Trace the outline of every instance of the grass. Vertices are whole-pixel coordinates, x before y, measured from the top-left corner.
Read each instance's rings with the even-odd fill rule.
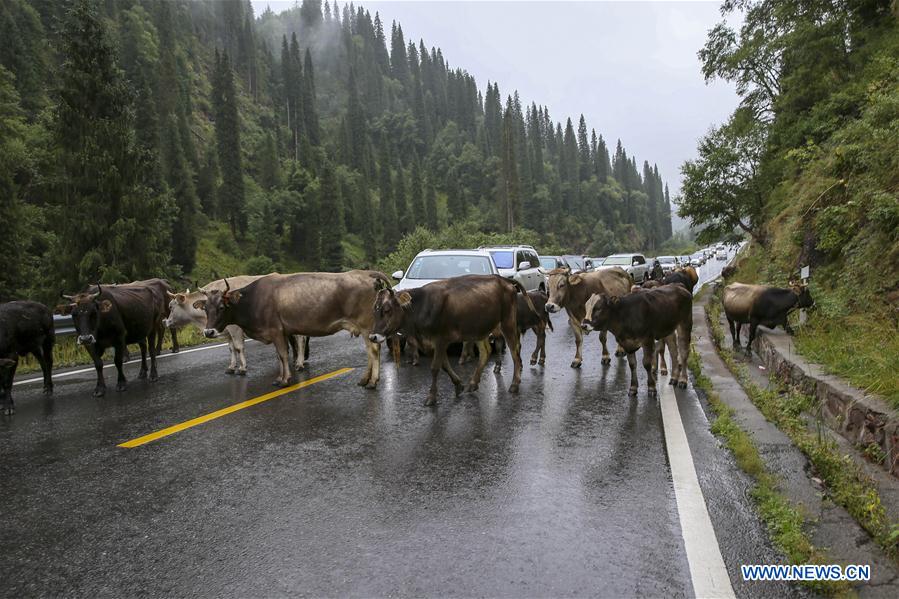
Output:
[[[707,307],[712,335],[721,357],[742,385],[750,399],[769,421],[773,423],[790,438],[794,445],[806,455],[826,487],[831,499],[846,510],[872,537],[878,545],[895,561],[899,564],[899,522],[892,520],[886,513],[874,483],[849,456],[841,454],[836,443],[822,434],[820,428],[814,432],[810,431],[802,414],[816,414],[819,407],[816,399],[784,386],[774,379],[768,388],[761,388],[751,380],[744,364],[738,362],[722,342],[725,336],[720,323],[721,306],[719,297],[713,296]]]
[[[738,425],[733,417],[734,411],[724,403],[714,390],[710,380],[702,373],[701,360],[695,349],[691,348],[688,365],[694,376],[694,385],[703,391],[715,416],[711,429],[732,453],[738,466],[753,479],[753,487],[750,494],[768,531],[772,541],[787,557],[791,564],[823,564],[830,563],[826,553],[813,544],[804,530],[806,519],[801,510],[792,504],[779,490],[779,480],[766,467],[751,436]],[[834,595],[845,595],[850,589],[847,582],[805,582],[816,591]]]
[[[57,337],[53,352],[54,362],[54,369],[83,365],[92,364],[92,360],[84,348],[76,344],[74,336]],[[180,347],[184,348],[203,344],[209,342],[198,328],[190,326],[179,330],[178,334]],[[17,372],[23,373],[40,372],[40,364],[30,355],[25,358],[21,359]],[[171,337],[167,334],[163,343],[163,351],[171,350]],[[139,357],[139,351],[135,344],[129,347],[132,357]],[[107,349],[106,358],[111,359],[112,351]]]

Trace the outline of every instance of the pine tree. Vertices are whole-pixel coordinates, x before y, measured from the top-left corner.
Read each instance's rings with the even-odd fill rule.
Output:
[[[591,157],[590,146],[588,142],[587,132],[587,128],[584,116],[581,113],[577,133],[579,172],[579,181],[585,181],[590,178],[591,164],[592,164]]]
[[[239,119],[236,94],[230,62],[226,51],[220,55],[216,51],[216,70],[213,89],[213,102],[216,114],[215,128],[217,144],[219,165],[221,172],[222,182],[218,192],[218,200],[221,216],[225,218],[235,236],[243,236],[247,229],[247,219],[240,145]]]
[[[320,179],[319,198],[322,225],[321,240],[322,270],[330,272],[339,272],[343,270],[344,256],[342,240],[345,231],[344,226],[344,203],[336,180],[333,166],[327,160],[323,165]]]
[[[257,161],[258,180],[259,184],[265,189],[270,191],[281,186],[281,174],[276,142],[271,132],[266,134],[261,146]]]
[[[413,227],[420,226],[427,226],[427,218],[424,200],[424,192],[420,166],[417,154],[412,163],[410,188],[409,195],[411,202],[411,211],[413,223]]]
[[[379,181],[380,203],[379,211],[381,218],[382,240],[381,246],[387,251],[392,250],[399,238],[399,227],[397,210],[392,188],[392,178],[390,166],[390,156],[385,142],[382,147],[379,168]]]
[[[414,226],[413,215],[410,210],[406,190],[405,175],[402,166],[398,165],[397,170],[394,195],[396,205],[399,229],[400,235],[404,235],[412,230]]]
[[[81,288],[86,281],[134,279],[162,273],[169,261],[170,227],[166,219],[171,209],[165,197],[151,193],[145,182],[148,166],[136,143],[134,105],[130,89],[116,61],[114,47],[103,19],[98,15],[95,4],[87,0],[76,0],[68,12],[59,37],[63,61],[57,76],[59,83],[58,102],[52,125],[59,169],[59,180],[53,197],[64,217],[56,221],[58,244],[54,253],[55,282],[69,289]]]
[[[435,231],[438,229],[438,221],[436,197],[436,192],[435,187],[431,178],[428,178],[425,188],[425,208],[426,222],[427,226],[430,230]]]
[[[509,232],[519,225],[520,215],[520,188],[515,153],[514,124],[511,108],[507,108],[503,118],[503,127],[501,161],[500,200],[500,211],[502,218],[501,226],[505,231]]]
[[[320,145],[321,141],[318,118],[316,109],[315,98],[315,87],[313,66],[311,54],[307,47],[305,54],[304,61],[302,85],[302,108],[305,132],[308,136],[310,143],[314,146]]]
[[[197,244],[196,225],[196,214],[199,204],[192,177],[183,153],[178,121],[174,114],[168,116],[163,131],[163,167],[166,181],[174,197],[177,213],[172,226],[172,261],[181,267],[183,273],[189,272],[194,268]]]

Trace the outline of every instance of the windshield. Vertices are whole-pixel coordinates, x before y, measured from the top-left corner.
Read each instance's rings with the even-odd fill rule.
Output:
[[[497,268],[502,269],[509,269],[514,268],[513,251],[496,251],[490,253]]]
[[[540,263],[541,267],[548,270],[552,270],[556,268],[556,259],[553,257],[540,257]]]
[[[492,274],[489,257],[483,256],[456,255],[432,255],[416,257],[409,269],[406,278],[411,279],[442,279],[471,274]]]
[[[613,256],[605,259],[602,266],[613,265],[626,265],[630,266],[632,263],[632,258],[629,256]]]
[[[672,256],[662,256],[657,258],[657,260],[661,263],[674,263],[676,259]]]
[[[579,257],[575,256],[564,256],[565,261],[572,267],[579,269],[584,269],[583,259]]]

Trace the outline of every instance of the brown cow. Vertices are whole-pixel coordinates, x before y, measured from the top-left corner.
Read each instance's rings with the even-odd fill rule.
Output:
[[[154,302],[158,304],[164,319],[168,317],[170,313],[168,296],[174,289],[166,279],[154,278],[134,281],[127,283],[102,285],[104,289],[117,288],[147,288],[151,290]],[[163,320],[158,324],[159,329],[156,336],[156,355],[161,353],[166,327]],[[172,353],[178,353],[180,349],[176,329],[169,329],[172,339]],[[90,285],[81,293],[98,293],[99,289],[97,285]]]
[[[798,308],[808,308],[815,305],[807,286],[790,281],[790,288],[781,288],[763,285],[733,283],[724,288],[723,303],[735,347],[740,347],[740,330],[743,323],[750,323],[749,338],[745,352],[751,354],[751,347],[759,324],[771,328],[781,325],[789,335],[794,333],[787,321],[789,313]]]
[[[482,373],[489,356],[488,336],[496,332],[501,333],[512,354],[514,371],[510,392],[518,393],[521,377],[520,339],[517,323],[517,293],[525,294],[523,287],[517,282],[495,275],[466,275],[432,282],[419,288],[397,293],[390,289],[381,289],[374,304],[374,327],[369,339],[378,344],[397,332],[420,341],[426,340],[433,344],[434,352],[431,365],[432,383],[425,405],[435,405],[437,397],[437,376],[442,367],[454,384],[457,396],[462,392],[461,380],[451,367],[446,355],[448,344],[469,341],[479,344],[479,363],[468,384],[468,391],[477,390]],[[528,308],[536,313],[533,303],[525,295]]]
[[[635,352],[642,347],[643,351],[643,364],[647,374],[649,394],[656,395],[655,380],[652,369],[652,361],[656,341],[664,339],[668,341],[673,361],[677,355],[677,363],[673,370],[669,384],[687,388],[687,357],[689,352],[692,327],[692,294],[680,285],[666,285],[657,288],[644,290],[621,297],[602,295],[592,295],[585,308],[586,316],[582,323],[584,330],[607,329],[612,331],[621,347],[626,350],[631,376],[629,395],[637,395],[637,381]],[[670,345],[675,335],[677,348]]]
[[[619,297],[629,293],[632,282],[627,272],[617,266],[592,272],[572,274],[568,268],[557,268],[548,273],[549,298],[545,309],[551,313],[556,313],[564,308],[568,315],[570,325],[574,333],[576,342],[576,355],[571,364],[571,368],[579,368],[582,363],[582,355],[583,331],[581,323],[585,315],[585,304],[592,295],[597,294]],[[602,364],[609,364],[611,361],[606,344],[606,330],[602,329],[599,336],[602,346]],[[625,355],[619,346],[616,355]]]
[[[379,378],[380,362],[380,345],[369,339],[373,323],[372,307],[378,288],[391,283],[385,274],[375,271],[356,270],[343,273],[310,272],[287,275],[268,275],[239,290],[232,290],[227,285],[224,291],[213,290],[205,293],[205,298],[194,304],[207,313],[206,337],[216,337],[229,325],[237,325],[250,337],[267,344],[274,344],[278,354],[280,373],[274,384],[278,386],[288,386],[291,376],[288,347],[290,335],[327,336],[344,329],[354,336],[361,335],[368,355],[368,364],[359,385],[372,389],[376,388]]]

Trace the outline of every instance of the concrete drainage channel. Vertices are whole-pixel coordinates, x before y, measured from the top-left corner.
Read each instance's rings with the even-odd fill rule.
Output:
[[[882,458],[875,461],[893,476],[899,478],[899,412],[891,408],[880,398],[865,393],[824,372],[820,367],[805,360],[796,353],[792,340],[785,334],[778,331],[765,331],[755,339],[753,347],[769,371],[783,382],[820,401],[823,422],[855,446],[863,449],[876,447],[875,453]]]

